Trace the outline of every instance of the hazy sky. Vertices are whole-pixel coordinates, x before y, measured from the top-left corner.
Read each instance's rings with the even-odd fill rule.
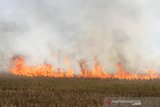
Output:
[[[127,69],[131,71],[145,71],[147,67],[151,67],[156,70],[160,70],[160,38],[159,34],[160,22],[160,7],[160,1],[156,0],[87,0],[18,0],[0,0],[0,62],[1,69],[8,68],[11,64],[11,58],[15,55],[22,55],[26,58],[27,64],[34,65],[38,64],[49,63],[56,67],[60,66],[65,67],[63,64],[63,58],[68,57],[71,59],[72,67],[76,69],[78,68],[77,60],[81,58],[86,58],[90,66],[94,62],[92,61],[95,56],[98,56],[101,62],[104,66],[106,70],[110,72],[115,71],[115,64],[119,62],[125,64]]]

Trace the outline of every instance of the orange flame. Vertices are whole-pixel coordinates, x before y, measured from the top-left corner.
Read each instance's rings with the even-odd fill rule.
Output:
[[[68,69],[64,72],[62,69],[58,68],[57,71],[54,71],[54,68],[49,64],[40,65],[36,66],[27,66],[23,57],[16,57],[14,60],[15,65],[11,68],[11,73],[16,74],[14,75],[32,76],[44,76],[62,78],[82,77],[85,78],[102,78],[102,79],[106,78],[110,78],[115,79],[113,78],[122,79],[153,79],[160,78],[160,75],[158,74],[154,74],[151,68],[148,70],[148,74],[139,74],[129,73],[125,70],[124,65],[123,65],[120,63],[117,64],[118,69],[116,73],[114,74],[110,74],[105,72],[103,68],[103,67],[98,60],[98,58],[95,58],[94,67],[94,69],[92,70],[90,70],[87,64],[85,59],[83,59],[79,60],[79,64],[81,69],[80,73],[77,77],[73,70],[70,66],[70,62],[67,58],[67,60],[65,60],[65,63],[68,67]]]
[[[15,66],[11,68],[12,73],[18,75],[33,76],[54,76],[54,71],[51,65],[47,64],[43,65],[35,66],[30,67],[26,66],[25,61],[22,57],[18,57],[13,61],[15,62]]]

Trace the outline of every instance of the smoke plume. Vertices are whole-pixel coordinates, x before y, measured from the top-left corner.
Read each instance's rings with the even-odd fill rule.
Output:
[[[159,71],[160,61],[158,60],[160,57],[160,51],[159,47],[160,43],[159,31],[160,23],[159,19],[160,15],[159,11],[159,1],[157,0],[150,1],[148,0],[101,0],[51,0],[28,0],[24,1],[20,0],[2,0],[0,4],[1,9],[0,10],[0,66],[1,70],[8,69],[12,65],[11,60],[14,55],[20,55],[24,56],[26,60],[28,65],[34,65],[46,63],[49,63],[53,65],[53,67],[60,67],[65,68],[63,61],[67,56],[71,61],[71,66],[78,71],[79,67],[77,61],[82,58],[86,58],[90,66],[92,66],[94,57],[97,56],[101,62],[107,72],[113,72],[116,70],[115,65],[117,63],[123,63],[128,71],[136,72],[140,72],[144,71],[149,67]]]

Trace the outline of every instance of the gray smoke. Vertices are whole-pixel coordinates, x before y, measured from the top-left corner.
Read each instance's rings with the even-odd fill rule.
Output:
[[[8,69],[11,65],[11,60],[14,55],[23,55],[26,59],[28,65],[34,65],[46,63],[50,63],[55,67],[60,67],[65,68],[63,61],[66,57],[70,57],[72,67],[78,71],[79,67],[78,66],[77,60],[81,58],[85,58],[88,60],[88,64],[92,66],[94,57],[98,56],[100,60],[106,71],[111,72],[116,71],[115,64],[117,63],[121,63],[125,64],[127,70],[133,72],[137,72],[146,71],[147,67],[150,67],[156,70],[159,70],[159,65],[160,51],[159,47],[160,43],[159,31],[160,23],[159,18],[160,14],[158,10],[159,10],[159,1],[157,0],[110,0],[40,0],[1,0],[0,7],[0,63],[1,69]]]

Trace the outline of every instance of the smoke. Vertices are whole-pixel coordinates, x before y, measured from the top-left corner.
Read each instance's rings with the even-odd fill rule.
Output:
[[[25,1],[19,0],[2,0],[0,6],[1,7],[0,14],[0,63],[1,69],[8,69],[9,66],[11,66],[11,60],[14,55],[22,55],[26,58],[27,64],[32,65],[47,63],[51,64],[55,67],[65,67],[62,60],[66,57],[69,57],[71,59],[72,67],[78,71],[78,65],[77,60],[81,58],[87,58],[89,65],[93,65],[93,57],[98,56],[101,62],[104,67],[108,72],[112,72],[116,70],[115,65],[117,63],[123,63],[129,71],[136,72],[145,71],[149,66],[159,71],[159,63],[160,53],[158,45],[160,45],[159,30],[158,31],[160,21],[159,21],[158,4],[159,4],[158,0],[153,0],[152,2],[148,0],[141,0],[143,1],[135,0],[88,0],[41,0],[29,0]]]

